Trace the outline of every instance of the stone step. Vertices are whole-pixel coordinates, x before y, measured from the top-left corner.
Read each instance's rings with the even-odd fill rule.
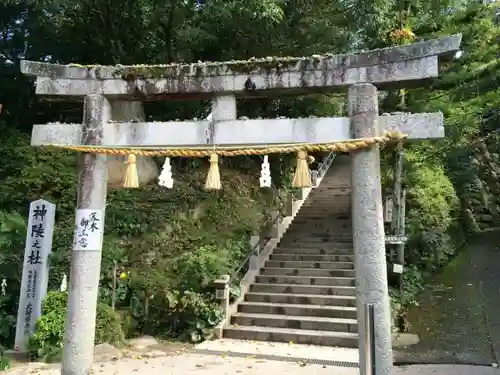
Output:
[[[322,317],[276,315],[268,314],[253,314],[237,312],[231,315],[231,325],[246,326],[257,326],[283,328],[329,331],[335,331],[355,333],[357,332],[357,319],[326,318]]]
[[[331,225],[338,225],[349,224],[352,222],[351,218],[343,215],[339,216],[333,216],[326,218],[302,218],[299,213],[295,218],[291,225],[320,225],[328,224]]]
[[[347,213],[339,214],[335,216],[331,216],[327,218],[311,218],[305,219],[301,217],[299,213],[295,218],[293,222],[294,223],[321,223],[326,222],[330,223],[339,222],[351,222],[352,219],[350,213]]]
[[[260,283],[255,283],[250,286],[250,292],[255,293],[275,293],[315,295],[328,295],[351,296],[355,296],[355,286],[336,286],[314,285],[286,284],[268,283],[270,284]]]
[[[325,243],[330,244],[352,244],[352,233],[348,232],[341,235],[333,236],[324,235],[318,236],[313,236],[306,234],[299,234],[294,236],[294,232],[288,232],[286,236],[279,243],[298,243],[296,242],[304,243],[311,243],[320,244]]]
[[[323,191],[328,189],[335,190],[344,189],[351,190],[351,181],[350,173],[340,174],[336,173],[335,175],[328,175],[324,176],[323,181],[326,183],[319,186]]]
[[[296,247],[279,247],[273,250],[273,254],[308,254],[331,255],[353,255],[353,248],[335,248],[313,247],[302,247],[304,248]]]
[[[294,221],[288,228],[288,233],[305,232],[314,232],[327,234],[328,233],[338,233],[336,232],[345,233],[352,233],[352,224],[348,221],[338,221],[333,223],[328,221],[305,222],[299,223]]]
[[[318,225],[293,225],[288,228],[287,237],[294,238],[299,238],[304,236],[313,237],[341,238],[348,237],[352,234],[352,227],[346,225],[345,229],[343,226],[333,227],[321,227]]]
[[[325,192],[314,192],[314,194],[308,196],[308,199],[303,203],[309,206],[313,206],[316,204],[324,204],[330,206],[335,206],[344,205],[351,202],[351,192],[345,192],[341,190],[337,189],[338,190],[333,190]]]
[[[317,187],[313,189],[313,193],[323,194],[332,193],[339,194],[339,192],[345,192],[345,194],[351,194],[352,190],[352,187],[349,180],[351,178],[341,177],[344,181],[326,176],[323,179],[321,184]]]
[[[313,191],[309,197],[314,198],[332,195],[349,195],[352,193],[352,189],[346,185],[342,186],[328,186],[328,183],[332,181],[327,178],[324,178],[321,185],[317,188],[313,189]],[[322,184],[325,183],[325,185]]]
[[[354,270],[354,262],[316,262],[294,261],[277,261],[269,260],[265,262],[265,267],[274,268],[292,268],[297,269],[297,268],[333,270],[337,269],[350,270]]]
[[[289,227],[289,231],[297,231],[301,230],[305,231],[342,230],[346,232],[352,229],[352,225],[351,220],[307,220],[299,222],[294,220]]]
[[[338,209],[343,209],[346,213],[351,211],[348,209],[351,205],[351,200],[350,196],[346,195],[347,196],[333,196],[322,198],[316,198],[310,197],[302,204],[301,209],[301,213],[305,210],[316,210],[320,211],[323,210],[327,211],[332,210],[338,211]]]
[[[257,275],[256,278],[256,283],[273,284],[271,283],[282,284],[314,285],[329,286],[355,286],[355,279],[351,277],[314,277],[292,276],[266,275]]]
[[[254,293],[253,292],[245,294],[245,301],[252,302],[263,302],[281,304],[300,304],[322,306],[345,306],[356,307],[356,300],[355,296],[329,295],[317,295],[295,294],[271,293]]]
[[[336,306],[321,306],[302,304],[281,304],[261,302],[243,302],[238,305],[238,312],[249,314],[270,314],[303,317],[316,317],[333,318],[350,319],[357,320],[356,307]]]
[[[341,208],[345,212],[349,211],[350,204],[350,199],[338,199],[338,197],[332,197],[330,200],[326,199],[320,200],[318,199],[314,200],[306,199],[308,200],[302,204],[299,215],[306,211],[329,212],[333,211],[338,212]]]
[[[336,347],[336,346],[354,348],[358,348],[358,337],[357,333],[304,330],[250,326],[226,326],[223,333],[224,337],[235,339],[260,341],[281,342],[292,342],[298,344],[303,344],[329,346]]]
[[[311,248],[334,249],[353,249],[353,242],[317,242],[301,241],[297,240],[295,241],[289,240],[283,239],[285,240],[280,241],[279,247],[288,248]]]
[[[354,262],[354,255],[339,254],[333,255],[335,254],[322,255],[324,254],[311,254],[291,253],[287,253],[277,254],[275,253],[270,256],[270,260],[275,261],[299,261],[325,262]]]
[[[296,242],[311,242],[320,244],[343,243],[352,243],[352,231],[348,232],[344,230],[341,230],[336,233],[329,234],[331,233],[317,231],[313,232],[309,231],[294,231],[288,232],[286,236],[280,243],[284,243],[286,244]]]
[[[309,196],[307,200],[303,204],[301,209],[307,208],[322,209],[328,209],[342,207],[346,207],[350,206],[351,202],[351,195],[338,195],[331,194],[323,196]]]
[[[329,194],[309,196],[302,206],[302,208],[307,207],[320,207],[317,205],[321,205],[321,208],[326,207],[332,207],[345,206],[351,203],[351,194],[345,194],[331,193]]]
[[[349,209],[350,210],[345,209],[347,210],[332,211],[334,212],[324,213],[309,213],[305,212],[305,213],[300,212],[300,218],[303,220],[307,220],[311,219],[316,220],[327,220],[325,219],[335,218],[341,215],[343,216],[347,215],[347,212],[351,210]]]
[[[316,277],[354,277],[354,270],[344,269],[325,269],[303,268],[273,268],[265,267],[267,268],[262,268],[260,274],[263,275],[288,275],[293,276]]]
[[[309,206],[304,204],[301,208],[299,215],[302,216],[309,214],[316,214],[329,215],[343,213],[348,213],[350,210],[351,204],[346,202],[345,204],[330,205],[323,203],[315,203]]]

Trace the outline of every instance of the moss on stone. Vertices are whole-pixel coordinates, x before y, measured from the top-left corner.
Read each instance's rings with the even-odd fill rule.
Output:
[[[273,70],[282,71],[296,67],[300,70],[306,70],[319,67],[323,59],[331,58],[332,54],[326,55],[314,55],[310,57],[278,57],[254,58],[247,60],[236,60],[221,62],[200,62],[188,64],[183,63],[179,64],[171,63],[172,64],[140,65],[131,65],[127,66],[117,65],[112,73],[114,77],[121,77],[126,80],[135,79],[153,79],[176,78],[194,73],[196,77],[219,75],[230,73],[248,74],[252,72],[268,73]],[[81,68],[94,69],[103,66],[97,65],[91,65],[71,64],[68,66]]]

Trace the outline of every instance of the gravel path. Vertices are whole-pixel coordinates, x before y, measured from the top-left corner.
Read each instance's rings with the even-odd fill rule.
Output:
[[[427,292],[422,296],[419,307],[409,310],[410,332],[419,334],[421,339],[420,343],[397,353],[396,358],[399,362],[422,363],[457,363],[490,365],[498,362],[497,354],[500,349],[500,250],[497,245],[500,241],[500,232],[490,232],[480,234],[471,240],[468,248],[443,270],[437,278],[434,289]]]

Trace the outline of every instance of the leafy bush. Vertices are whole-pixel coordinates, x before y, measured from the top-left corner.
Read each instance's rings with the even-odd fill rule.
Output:
[[[137,321],[142,322],[146,321],[149,325],[146,327],[142,326],[142,331],[148,333],[170,338],[178,338],[187,339],[196,342],[212,338],[213,329],[221,320],[223,315],[219,306],[213,299],[213,294],[203,294],[190,291],[183,291],[172,290],[156,295],[147,301],[147,307],[142,299],[134,297],[133,308],[132,314]],[[126,324],[134,325],[130,321]]]
[[[176,270],[175,283],[175,289],[182,290],[188,290],[196,292],[203,292],[211,289],[213,281],[225,274],[230,273],[232,267],[240,261],[242,256],[245,256],[247,248],[242,241],[228,241],[224,244],[199,246],[195,251],[184,253],[173,261],[173,269]]]
[[[105,343],[110,343],[116,345],[120,345],[124,343],[125,338],[119,315],[109,306],[102,303],[98,303],[97,308],[96,322],[95,341],[96,344]]]
[[[9,359],[2,356],[0,356],[0,371],[4,371],[9,369],[11,367],[11,363],[10,363]]]
[[[45,357],[45,359],[58,356],[63,346],[68,297],[67,292],[52,291],[48,293],[42,303],[42,314],[36,324],[36,330],[29,343],[30,351],[35,357]],[[99,303],[97,308],[95,344],[107,342],[116,345],[122,344],[124,340],[124,335],[121,326],[119,316],[109,306]]]
[[[21,277],[21,269],[24,245],[24,243],[26,236],[27,224],[25,218],[16,212],[8,212],[0,210],[0,277],[5,278],[9,281],[9,284],[19,284]]]
[[[166,312],[171,322],[176,321],[185,322],[186,327],[181,330],[188,332],[191,341],[196,342],[206,340],[211,338],[213,333],[213,328],[222,320],[222,313],[217,304],[209,301],[206,297],[200,294],[189,291],[183,293],[175,291],[167,293],[166,297],[168,305],[168,309]]]
[[[406,185],[407,189],[407,229],[410,239],[406,253],[408,263],[420,266],[424,266],[429,270],[439,266],[447,255],[454,255],[455,249],[449,235],[449,231],[459,215],[458,207],[458,200],[453,185],[442,166],[421,162],[417,155],[408,154],[407,161]]]
[[[429,150],[424,146],[417,147],[413,146],[405,154],[406,173],[404,179],[407,193],[406,198],[406,229],[409,239],[405,251],[405,267],[402,290],[394,289],[390,290],[394,329],[406,329],[404,315],[406,306],[417,304],[417,297],[424,289],[430,273],[445,263],[460,247],[463,238],[461,229],[458,224],[460,215],[458,199],[453,185],[444,168],[439,164],[429,158]],[[389,172],[386,168],[385,184],[390,183]],[[458,238],[454,243],[452,237]]]
[[[177,283],[180,290],[189,290],[198,292],[208,286],[225,272],[228,263],[229,253],[228,249],[221,249],[214,246],[201,246],[191,253],[184,253],[174,261],[174,269],[178,270],[177,277]]]
[[[0,346],[10,346],[13,342],[15,331],[16,317],[13,312],[14,307],[13,298],[6,296],[0,295]]]

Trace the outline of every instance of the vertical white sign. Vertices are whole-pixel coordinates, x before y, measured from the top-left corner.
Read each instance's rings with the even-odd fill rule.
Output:
[[[96,209],[78,209],[76,213],[74,241],[73,246],[73,250],[76,251],[86,250],[101,251],[103,238],[103,211]]]
[[[384,221],[385,223],[389,223],[392,222],[393,202],[392,195],[387,195],[386,197],[384,211]]]
[[[27,235],[25,249],[19,306],[18,310],[15,341],[15,350],[25,352],[27,348],[27,344],[29,337],[33,334],[36,322],[41,314],[41,303],[47,292],[49,269],[48,259],[52,246],[53,231],[55,218],[56,205],[44,200],[37,200],[30,204]]]

